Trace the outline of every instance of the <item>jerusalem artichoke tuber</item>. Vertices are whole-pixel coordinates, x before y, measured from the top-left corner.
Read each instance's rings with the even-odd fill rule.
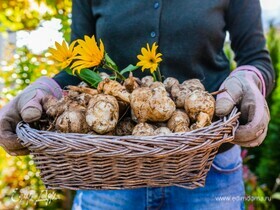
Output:
[[[103,134],[112,131],[115,127],[118,121],[119,115],[119,109],[118,102],[115,97],[108,95],[103,94],[99,94],[92,97],[89,102],[86,113],[86,121],[92,130],[100,134]]]
[[[114,96],[115,97],[118,99],[123,101],[127,103],[131,103],[130,102],[129,98],[130,94],[126,89],[126,88],[116,81],[105,78],[107,79],[105,79],[99,83],[97,88],[98,92],[98,93],[102,93]]]
[[[200,128],[210,124],[214,114],[215,106],[215,100],[213,96],[207,92],[199,89],[192,92],[192,93],[188,95],[185,101],[185,109],[189,116],[191,120],[195,121],[196,124],[191,127],[196,128]]]

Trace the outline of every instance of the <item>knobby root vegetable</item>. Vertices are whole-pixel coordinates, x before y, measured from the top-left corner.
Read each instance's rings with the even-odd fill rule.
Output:
[[[176,133],[177,132],[188,132],[189,130],[190,120],[187,114],[184,110],[178,110],[180,109],[176,110],[168,121],[167,126],[171,131]]]
[[[97,90],[89,88],[85,83],[78,86],[68,86],[68,90],[63,91],[63,98],[59,100],[51,95],[45,96],[42,101],[46,116],[46,120],[50,123],[45,124],[50,125],[48,130],[55,129],[62,132],[89,133],[108,135],[118,135],[122,136],[127,135],[164,135],[173,132],[189,132],[190,120],[192,123],[191,130],[203,127],[210,124],[215,110],[215,101],[212,95],[205,91],[201,82],[196,79],[188,80],[180,84],[175,78],[169,77],[162,83],[153,80],[153,77],[149,76],[144,77],[141,81],[135,77],[130,73],[129,78],[124,81],[123,85],[114,80],[109,80],[105,74],[105,79],[99,83]],[[185,108],[176,110],[176,107]],[[131,118],[124,118],[127,116]]]
[[[89,102],[86,113],[86,121],[92,130],[100,134],[104,134],[109,132],[113,130],[115,127],[118,121],[119,115],[119,109],[118,102],[116,98],[110,95],[100,94],[99,94],[92,97]]]
[[[57,106],[58,100],[55,96],[51,95],[47,95],[45,96],[44,96],[42,100],[43,108],[46,112],[50,107],[52,107]]]
[[[152,91],[147,87],[142,87],[133,91],[130,96],[131,106],[131,108],[134,116],[132,116],[133,120],[135,115],[137,121],[142,122],[144,122],[148,120],[149,116],[149,104],[148,102],[149,100],[152,96]]]
[[[174,102],[167,96],[167,92],[163,86],[159,86],[159,87],[152,89],[145,87],[138,88],[132,92],[130,97],[131,105],[132,110],[139,122],[144,122],[148,121],[157,122],[161,122],[165,121],[169,119],[176,108]]]
[[[161,127],[157,128],[154,132],[154,135],[163,135],[172,133],[168,127]]]
[[[173,99],[175,103],[177,108],[183,108],[184,106],[185,99],[187,95],[191,93],[191,92],[187,87],[186,89],[183,85],[179,84],[174,84],[171,89],[171,93],[172,99]]]
[[[215,100],[213,96],[209,93],[205,91],[201,90],[195,90],[189,95],[187,97],[185,101],[185,109],[187,113],[191,120],[195,121],[195,125],[192,126],[192,128],[201,128],[211,124],[211,121],[213,117],[215,108]]]
[[[108,74],[104,72],[100,72],[99,75],[102,79],[103,80],[107,78],[109,79],[110,78],[110,74],[109,76]]]
[[[75,101],[76,101],[80,104],[86,107],[88,105],[89,101],[92,97],[92,95],[84,93],[82,93],[78,95],[75,99]]]
[[[105,79],[99,83],[97,89],[99,93],[102,93],[114,96],[115,97],[119,100],[121,100],[129,104],[130,102],[129,98],[130,94],[126,89],[126,88],[116,81],[115,81],[107,78]]]
[[[85,93],[91,95],[97,95],[98,93],[99,92],[95,89],[90,88],[86,87],[72,86],[67,86],[67,90],[68,89],[72,91],[74,91],[80,93]]]
[[[127,117],[125,118],[118,123],[115,130],[117,136],[121,136],[132,135],[132,132],[136,124],[130,117]]]
[[[165,87],[163,83],[156,81],[157,82],[153,82],[149,87],[150,89],[161,88],[163,90],[165,90]]]
[[[61,115],[68,106],[68,104],[71,102],[68,100],[64,100],[64,98],[63,98],[59,100],[53,96],[51,95],[46,95],[42,100],[43,108],[46,112],[47,115],[52,117],[54,118],[59,115]]]
[[[79,86],[68,86],[66,87],[70,90],[68,91],[67,91],[65,96],[64,97],[64,101],[68,101],[69,99],[73,101],[75,101],[84,106],[88,106],[87,105],[90,99],[93,95],[97,95],[98,93],[99,92],[95,89],[89,88],[84,83],[80,83]]]
[[[169,77],[165,79],[163,83],[165,87],[166,91],[170,93],[171,91],[172,86],[175,85],[179,85],[179,81],[176,79],[172,77]]]
[[[64,95],[65,100],[66,98],[70,99],[74,99],[79,96],[80,93],[76,91],[70,90],[68,91],[64,91],[65,97]]]
[[[142,78],[141,81],[142,84],[141,87],[149,87],[154,81],[153,77],[151,76],[146,76]]]
[[[57,119],[55,125],[56,130],[58,130],[65,133],[87,133],[89,130],[88,124],[86,123],[85,116],[86,108],[76,103],[73,103],[69,105],[68,109],[65,110]]]
[[[154,134],[154,127],[151,125],[147,123],[140,123],[136,125],[133,130],[132,135],[137,136],[150,136]]]
[[[133,91],[134,90],[139,87],[140,87],[141,82],[138,78],[134,77],[133,76],[132,72],[130,72],[129,76],[126,80],[125,78],[124,84],[123,84],[126,89],[129,93],[132,93]]]
[[[188,95],[195,90],[199,89],[204,90],[206,90],[205,89],[202,83],[197,79],[192,79],[184,81],[182,84],[179,84],[175,83],[171,88],[171,95],[176,104],[176,107],[179,108],[184,108],[185,100],[187,96]]]
[[[169,98],[165,89],[163,86],[159,86],[159,87],[152,89],[152,96],[149,101],[149,116],[148,120],[152,121],[153,122],[163,122],[169,119],[172,115],[176,108],[176,106],[174,102],[173,102],[171,98]]]
[[[205,88],[201,82],[199,81],[201,80],[195,79],[189,79],[191,80],[187,80],[182,83],[182,84],[186,89],[187,87],[190,91],[199,90],[197,89],[204,90],[205,90]]]

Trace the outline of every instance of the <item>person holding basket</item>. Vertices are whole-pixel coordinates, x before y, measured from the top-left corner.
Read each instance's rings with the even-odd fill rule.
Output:
[[[194,0],[188,1],[166,1],[162,0],[150,1],[132,1],[73,0],[72,23],[72,41],[82,38],[86,35],[90,36],[95,35],[98,39],[102,37],[110,55],[122,69],[128,63],[136,63],[136,55],[143,44],[157,42],[162,53],[164,61],[161,65],[161,72],[166,77],[175,77],[181,82],[187,79],[197,78],[202,82],[208,92],[226,88],[226,90],[217,96],[215,114],[220,117],[228,115],[235,105],[241,110],[240,123],[233,144],[226,143],[221,146],[214,160],[206,179],[205,187],[192,190],[176,187],[141,188],[128,190],[78,190],[73,205],[73,210],[96,209],[219,209],[244,209],[244,184],[242,178],[242,171],[241,146],[248,147],[254,147],[260,145],[265,138],[270,118],[269,112],[265,98],[271,91],[274,85],[274,72],[269,54],[265,46],[265,40],[261,20],[261,10],[259,0],[237,0],[207,1],[203,2]],[[28,155],[28,150],[18,143],[15,131],[16,126],[19,121],[32,122],[38,120],[42,113],[41,99],[49,93],[58,98],[62,97],[62,89],[68,85],[77,85],[81,80],[62,71],[53,78],[42,77],[30,85],[9,103],[0,110],[0,144],[10,155]],[[223,48],[227,31],[230,36],[231,46],[235,53],[236,69],[231,72],[229,62],[224,53]]]

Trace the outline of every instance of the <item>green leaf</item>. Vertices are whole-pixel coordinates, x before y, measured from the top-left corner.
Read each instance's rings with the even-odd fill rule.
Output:
[[[63,70],[70,75],[73,75],[72,70],[70,68],[67,68]]]
[[[117,80],[117,77],[115,76],[110,76],[109,79],[112,80]]]
[[[270,197],[273,199],[275,199],[280,200],[280,193],[278,192],[276,193],[275,193]]]
[[[115,62],[111,59],[107,53],[105,53],[105,60],[107,65],[108,65],[117,71],[118,71],[118,68]]]
[[[81,71],[79,75],[78,73],[78,77],[90,85],[96,88],[100,81],[101,83],[102,79],[99,74],[96,73],[89,69],[84,69],[82,70]]]
[[[124,75],[123,74],[125,73],[134,71],[139,68],[139,66],[135,66],[131,64],[129,65],[120,72],[120,74]]]

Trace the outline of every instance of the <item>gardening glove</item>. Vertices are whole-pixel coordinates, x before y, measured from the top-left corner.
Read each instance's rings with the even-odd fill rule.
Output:
[[[268,125],[270,119],[270,115],[268,107],[265,98],[265,85],[264,80],[261,74],[258,69],[252,66],[241,66],[232,72],[226,80],[221,85],[220,89],[226,89],[226,91],[221,93],[217,96],[216,105],[216,115],[221,117],[229,114],[235,105],[239,108],[241,113],[240,120],[240,126],[237,128],[235,138],[233,143],[246,147],[252,147],[260,145],[265,138],[267,133]]]
[[[60,87],[53,79],[46,77],[41,77],[25,89],[16,97],[6,105],[0,110],[0,145],[11,155],[26,155],[30,152],[20,144],[17,140],[17,136],[15,132],[18,122],[22,120],[28,123],[35,121],[40,119],[42,113],[42,109],[41,100],[46,94],[51,94],[58,98],[62,97],[62,91]]]

